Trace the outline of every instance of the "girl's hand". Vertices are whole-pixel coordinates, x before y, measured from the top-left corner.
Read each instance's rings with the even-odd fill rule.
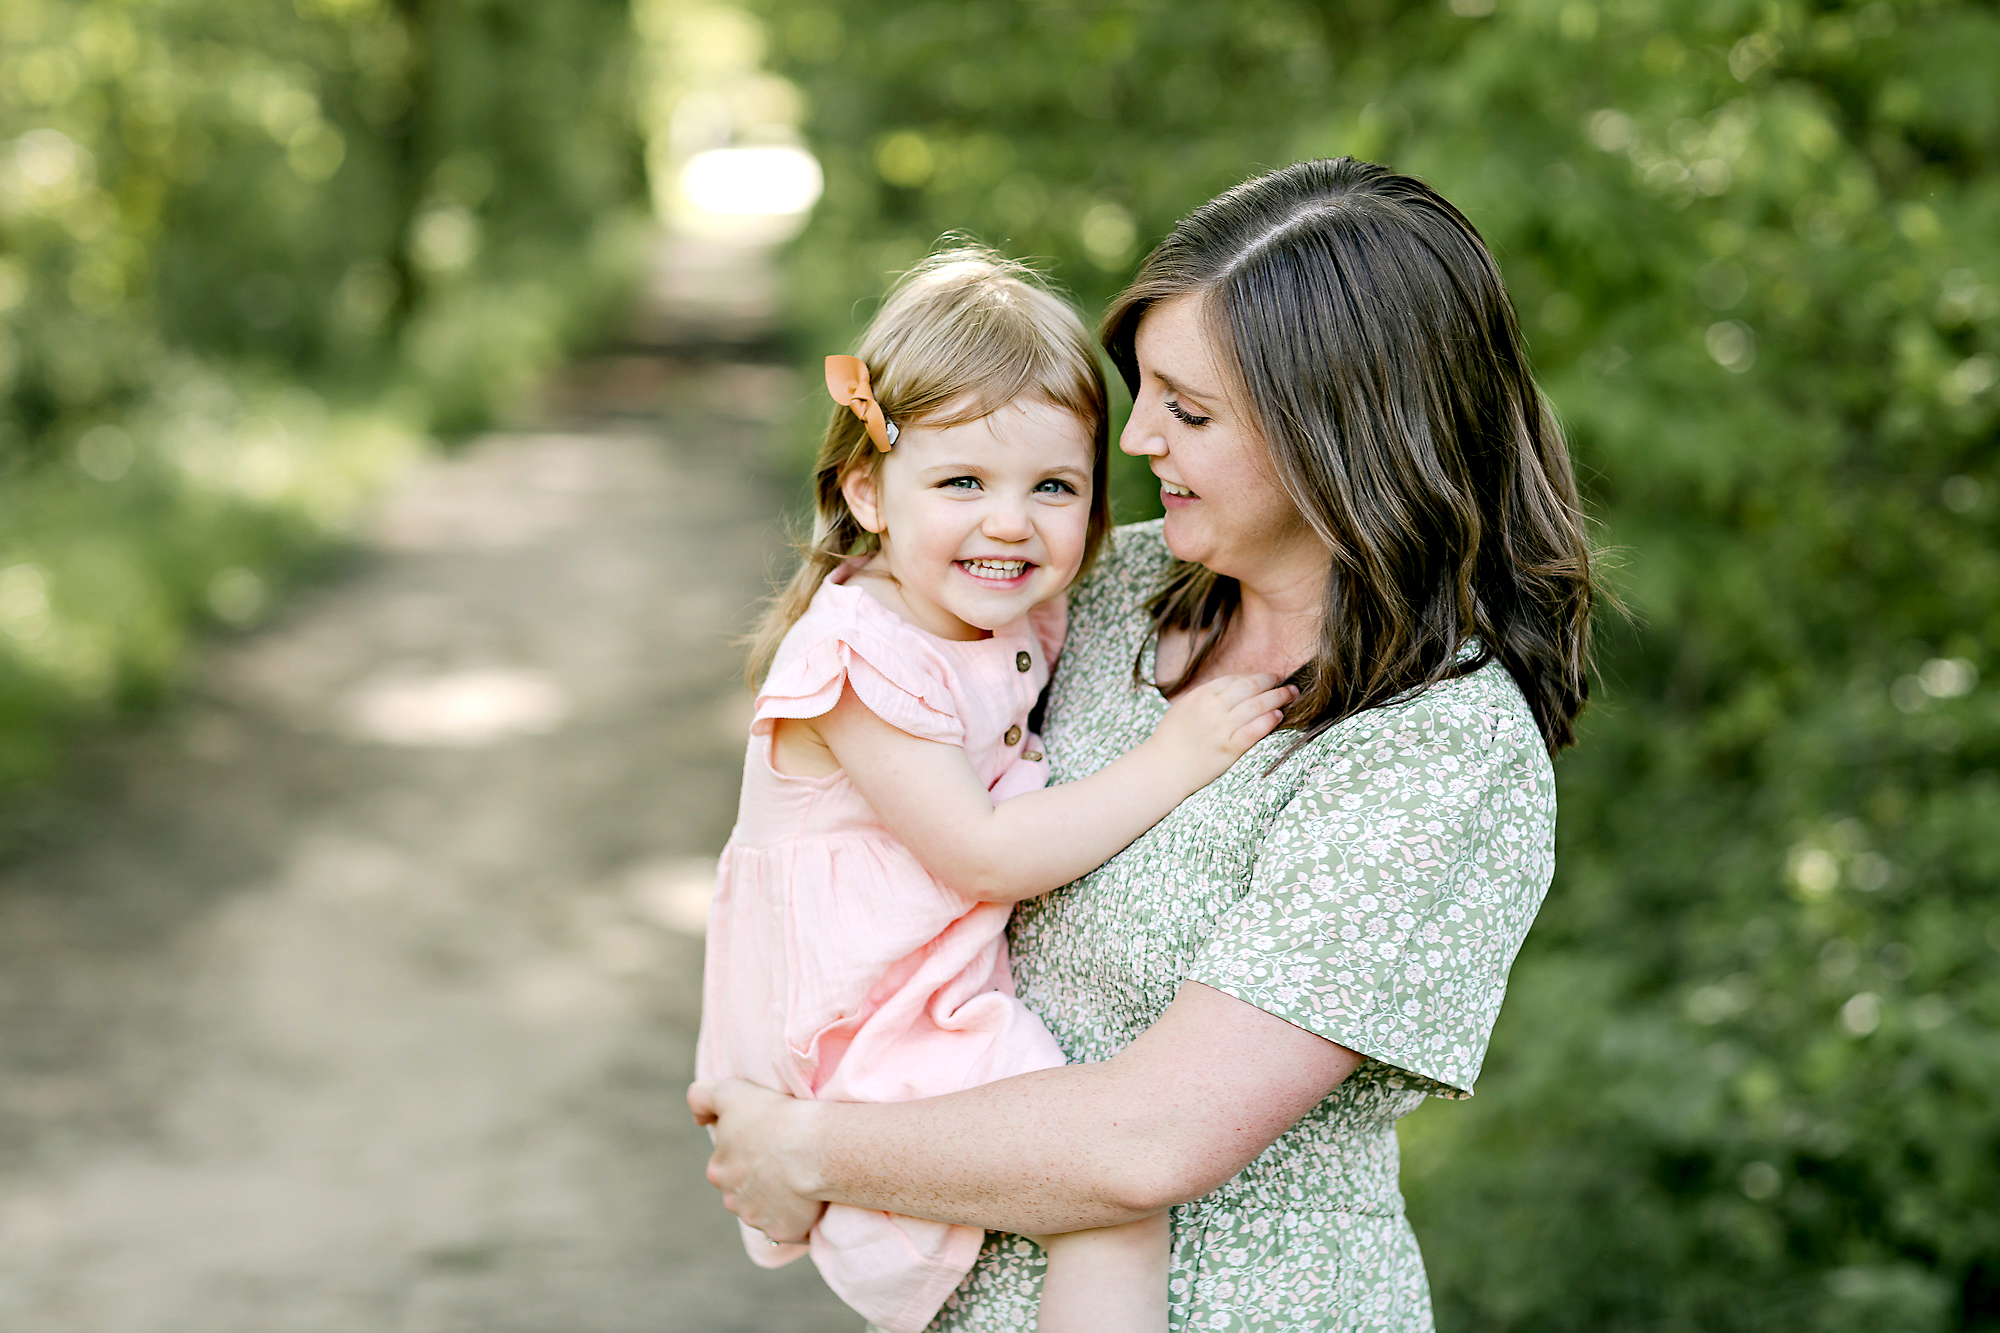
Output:
[[[724,1206],[749,1225],[777,1242],[804,1242],[826,1204],[807,1196],[800,1185],[807,1141],[805,1130],[812,1105],[740,1079],[696,1081],[689,1089],[686,1098],[697,1122],[711,1128],[714,1144],[706,1179],[722,1192]]]
[[[1146,745],[1161,747],[1161,759],[1185,774],[1193,791],[1222,775],[1239,756],[1274,730],[1282,719],[1282,710],[1298,693],[1295,687],[1278,683],[1280,678],[1268,674],[1225,676],[1186,690],[1178,696]]]

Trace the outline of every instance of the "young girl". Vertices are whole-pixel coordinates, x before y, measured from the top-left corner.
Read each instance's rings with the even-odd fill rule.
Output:
[[[1050,1033],[1015,999],[1003,937],[1011,904],[1068,883],[1111,857],[1273,729],[1293,692],[1270,677],[1233,677],[1182,693],[1146,742],[1090,777],[1052,788],[1029,718],[1064,634],[1064,590],[1089,562],[1108,526],[1105,390],[1092,343],[1073,311],[1019,268],[979,249],[938,254],[903,279],[863,337],[859,356],[826,359],[836,409],[817,463],[815,536],[802,568],[765,621],[751,669],[769,668],[757,695],[737,825],[724,852],[709,926],[698,1076],[746,1078],[800,1097],[885,1102],[932,1096],[1065,1063]],[[984,1236],[976,1229],[833,1205],[804,1244],[782,1244],[745,1228],[754,1261],[776,1267],[809,1252],[836,1294],[889,1333],[919,1333],[972,1266]],[[1165,1214],[1123,1226],[1048,1237],[1041,1333],[1155,1333],[1165,1327],[1167,1236]]]

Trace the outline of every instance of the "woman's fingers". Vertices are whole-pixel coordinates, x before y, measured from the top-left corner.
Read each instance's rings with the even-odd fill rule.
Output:
[[[698,1122],[711,1126],[715,1146],[706,1171],[708,1182],[721,1192],[724,1207],[777,1242],[795,1242],[805,1240],[825,1204],[800,1195],[788,1186],[781,1158],[787,1112],[799,1105],[783,1095],[740,1079],[700,1081],[690,1086],[686,1099]]]
[[[724,1078],[696,1081],[687,1090],[687,1102],[698,1124],[713,1125],[734,1110],[741,1108],[753,1109],[762,1100],[783,1096],[742,1079]]]

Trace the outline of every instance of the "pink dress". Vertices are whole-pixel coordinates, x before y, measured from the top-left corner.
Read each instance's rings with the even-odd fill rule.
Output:
[[[847,579],[851,566],[831,574],[783,642],[755,704],[737,824],[724,851],[708,927],[698,1077],[739,1077],[800,1097],[882,1103],[933,1096],[1065,1062],[1043,1024],[1015,999],[1004,936],[1011,906],[967,899],[938,882],[882,824],[843,772],[819,777],[785,775],[770,764],[774,720],[817,717],[832,709],[846,683],[875,714],[912,735],[961,747],[995,801],[1045,786],[1048,771],[1027,719],[1061,644],[1065,615],[1059,598],[980,641],[946,641],[911,625]],[[753,1261],[774,1268],[809,1252],[831,1288],[854,1309],[890,1333],[919,1333],[971,1267],[984,1237],[980,1230],[836,1205],[828,1208],[806,1245],[774,1246],[746,1226],[743,1239]]]

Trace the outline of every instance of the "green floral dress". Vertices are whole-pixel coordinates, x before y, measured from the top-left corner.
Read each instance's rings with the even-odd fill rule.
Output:
[[[1185,979],[1204,983],[1368,1056],[1361,1067],[1227,1185],[1174,1211],[1170,1329],[1412,1333],[1433,1328],[1428,1285],[1399,1190],[1395,1121],[1430,1096],[1469,1097],[1515,956],[1551,880],[1555,805],[1552,766],[1529,709],[1509,675],[1497,664],[1339,724],[1267,776],[1291,736],[1272,736],[1106,865],[1067,888],[1017,908],[1010,936],[1019,992],[1075,1062],[1107,1060],[1160,1017]],[[1168,705],[1134,677],[1152,678],[1149,602],[1170,564],[1157,522],[1119,528],[1094,572],[1072,592],[1071,634],[1052,686],[1045,736],[1057,783],[1089,775],[1149,736]],[[1017,1236],[990,1234],[977,1265],[934,1322],[934,1333],[1015,1333],[1033,1328],[1043,1261],[1039,1248]]]

